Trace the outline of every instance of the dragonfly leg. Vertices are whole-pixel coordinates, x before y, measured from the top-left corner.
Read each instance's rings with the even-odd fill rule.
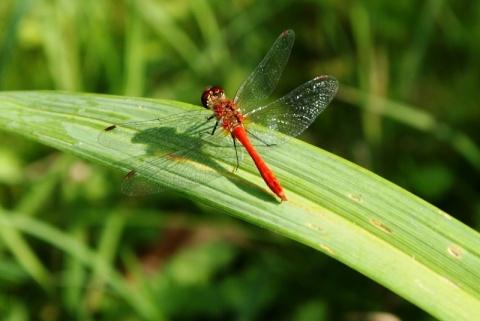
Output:
[[[214,135],[217,128],[218,128],[219,121],[218,119],[215,123],[214,128],[213,126],[212,132],[208,133],[211,135]],[[208,118],[210,119],[209,120],[213,118],[213,116]]]
[[[239,159],[237,145],[236,143],[237,141],[234,135],[232,133],[232,138],[235,152],[236,160],[236,167],[235,165],[233,172],[234,170],[234,172],[238,170],[240,161]]]

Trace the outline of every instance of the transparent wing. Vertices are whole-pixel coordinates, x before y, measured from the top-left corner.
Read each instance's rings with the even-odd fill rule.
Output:
[[[113,149],[135,151],[145,151],[147,148],[159,150],[168,150],[179,146],[183,146],[188,143],[192,139],[196,140],[203,139],[206,133],[211,132],[215,123],[214,120],[208,120],[212,113],[206,110],[198,110],[150,120],[124,123],[115,125],[108,127],[101,132],[98,137],[98,142],[102,145]],[[174,138],[181,135],[185,136],[189,135],[186,141],[179,141]]]
[[[202,147],[198,147],[196,144],[172,153],[167,154],[160,157],[150,157],[149,160],[142,159],[142,164],[126,176],[122,184],[122,192],[128,195],[143,195],[156,193],[166,189],[179,190],[187,190],[215,179],[231,171],[235,170],[237,161],[235,149],[231,147],[225,147],[223,143],[218,143],[228,139],[233,147],[233,143],[229,137],[225,137],[222,133],[218,133],[208,139],[204,139]],[[237,148],[237,153],[241,152],[241,148]],[[220,163],[222,161],[228,164],[227,165]]]
[[[139,195],[155,193],[165,189],[188,189],[207,182],[235,169],[242,156],[242,149],[238,146],[235,150],[231,137],[221,127],[217,128],[215,134],[211,134],[215,124],[214,120],[208,120],[206,116],[212,114],[205,111],[199,111],[146,121],[132,122],[110,126],[101,132],[98,139],[99,143],[110,148],[136,152],[141,154],[125,161],[135,169],[128,173],[122,185],[122,191],[128,195]]]
[[[297,88],[283,97],[267,105],[258,108],[244,115],[245,119],[249,122],[248,129],[252,143],[259,145],[279,145],[300,134],[306,129],[327,106],[333,100],[338,88],[338,81],[333,77],[324,75],[313,79]]]
[[[295,37],[293,30],[286,30],[279,36],[264,58],[239,88],[236,93],[233,101],[241,108],[243,112],[248,112],[249,110],[259,106],[272,92],[276,86],[289,57]]]

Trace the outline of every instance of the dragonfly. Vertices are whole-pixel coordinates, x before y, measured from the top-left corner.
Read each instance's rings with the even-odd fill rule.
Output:
[[[112,125],[104,129],[99,135],[98,140],[101,145],[118,150],[138,151],[142,154],[132,158],[132,162],[139,165],[126,175],[122,184],[122,191],[128,195],[140,195],[156,193],[166,189],[181,190],[204,184],[218,177],[237,170],[246,151],[250,156],[270,190],[283,201],[287,200],[283,188],[273,172],[262,159],[258,151],[279,146],[302,133],[328,105],[333,99],[338,89],[339,83],[334,77],[327,75],[320,75],[300,86],[278,100],[265,104],[265,100],[270,96],[277,84],[290,55],[295,37],[293,30],[285,30],[276,40],[264,58],[239,88],[232,100],[228,99],[223,89],[219,86],[207,87],[201,96],[201,102],[205,109],[186,112],[154,119]]]

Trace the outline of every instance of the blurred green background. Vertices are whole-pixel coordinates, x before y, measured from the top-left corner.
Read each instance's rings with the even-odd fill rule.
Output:
[[[208,85],[222,85],[232,97],[236,89],[260,61],[281,32],[290,27],[297,36],[290,60],[274,94],[276,98],[319,74],[331,74],[341,82],[337,98],[301,138],[364,167],[414,193],[477,230],[480,224],[479,176],[480,164],[479,140],[480,2],[470,1],[313,1],[194,0],[190,1],[7,0],[0,2],[0,90],[63,90],[170,99],[198,105],[202,89]],[[3,227],[0,233],[0,320],[388,320],[432,320],[427,314],[381,286],[323,254],[199,204],[168,193],[145,197],[126,197],[118,190],[124,173],[115,172],[0,131],[0,199],[3,215],[25,216],[24,233]]]

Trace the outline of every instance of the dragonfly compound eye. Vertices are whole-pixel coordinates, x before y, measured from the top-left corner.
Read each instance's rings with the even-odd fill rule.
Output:
[[[223,99],[225,99],[225,96],[223,88],[216,86],[212,87],[207,87],[204,91],[201,97],[201,100],[202,104],[205,108],[210,109],[216,101]]]

